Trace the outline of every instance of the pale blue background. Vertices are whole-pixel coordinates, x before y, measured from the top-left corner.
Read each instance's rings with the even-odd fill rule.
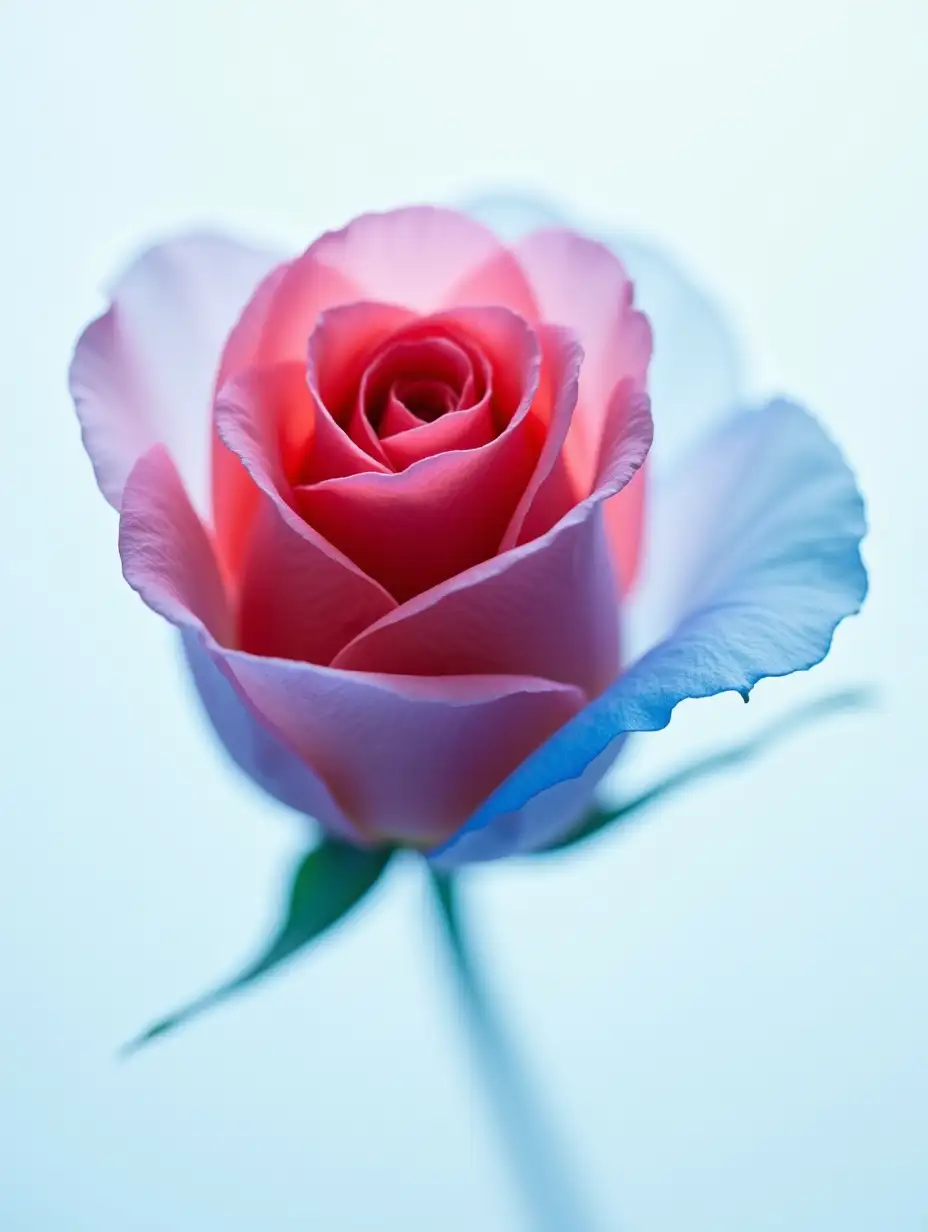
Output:
[[[5,0],[0,7],[0,355],[0,593],[0,980],[0,1227],[6,1232],[462,1232],[519,1229],[521,1216],[425,920],[422,888],[411,869],[398,870],[365,913],[304,963],[127,1065],[113,1049],[146,1021],[233,968],[267,926],[301,827],[228,769],[194,707],[167,630],[121,582],[113,516],[95,490],[63,387],[69,348],[105,277],[145,240],[199,221],[294,245],[364,209],[514,183],[558,196],[568,208],[666,242],[737,320],[755,386],[802,394],[844,442],[870,501],[872,594],[863,617],[840,630],[831,660],[810,676],[760,686],[749,709],[736,697],[684,706],[668,732],[641,740],[628,779],[641,783],[693,752],[741,737],[805,698],[862,679],[882,685],[880,712],[836,719],[771,754],[762,764],[667,804],[647,824],[558,863],[495,866],[472,877],[480,945],[608,1232],[916,1232],[928,1228],[928,758],[925,751],[928,188],[927,16],[923,0],[547,2],[394,0],[237,3],[232,0]]]

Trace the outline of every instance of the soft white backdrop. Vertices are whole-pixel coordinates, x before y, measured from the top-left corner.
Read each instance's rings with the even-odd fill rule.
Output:
[[[424,917],[423,891],[411,868],[397,870],[367,910],[305,962],[128,1064],[113,1050],[148,1019],[232,969],[262,934],[301,834],[298,821],[263,800],[225,764],[192,702],[167,630],[121,582],[112,513],[96,493],[63,386],[70,345],[108,275],[143,242],[198,222],[296,246],[360,210],[508,185],[552,195],[566,208],[664,242],[734,317],[755,387],[801,394],[843,441],[870,502],[872,595],[862,617],[841,629],[830,662],[809,676],[760,686],[748,709],[734,696],[682,707],[668,732],[641,739],[627,773],[638,784],[692,752],[739,738],[799,701],[861,679],[881,685],[879,711],[837,719],[772,752],[763,762],[666,805],[646,823],[561,862],[500,866],[474,874],[469,887],[480,947],[608,1232],[918,1232],[928,1226],[928,853],[925,689],[928,228],[928,13],[922,1],[742,0],[474,1],[451,7],[420,0],[158,0],[4,0],[0,8],[1,451],[0,456],[0,960],[0,1224],[5,1232],[380,1232],[509,1232],[522,1218]]]

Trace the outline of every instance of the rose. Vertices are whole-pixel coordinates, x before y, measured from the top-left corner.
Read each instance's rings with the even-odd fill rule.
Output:
[[[607,247],[562,229],[540,230],[509,247],[462,213],[420,207],[364,217],[282,261],[218,238],[192,237],[151,250],[118,282],[109,308],[79,339],[70,384],[99,486],[119,512],[124,576],[150,606],[179,628],[205,708],[231,756],[265,790],[353,843],[397,841],[427,849],[440,867],[540,848],[574,827],[629,732],[663,727],[680,699],[751,688],[760,678],[807,668],[825,656],[835,627],[864,597],[862,504],[852,477],[836,448],[806,411],[783,400],[738,413],[708,437],[676,475],[645,489],[651,422],[646,386],[652,338],[621,263]],[[619,628],[641,627],[647,614],[633,654]]]

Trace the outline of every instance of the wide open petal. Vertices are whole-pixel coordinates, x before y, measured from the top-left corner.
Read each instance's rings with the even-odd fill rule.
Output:
[[[397,606],[393,598],[291,508],[282,423],[293,418],[292,411],[299,398],[309,399],[300,366],[280,365],[269,369],[254,369],[224,387],[217,402],[216,425],[222,440],[248,474],[259,495],[248,542],[235,583],[238,609],[238,643],[252,653],[327,663],[355,634]],[[313,408],[309,406],[308,436],[313,433]]]
[[[217,735],[234,761],[260,787],[290,807],[317,819],[327,829],[348,839],[357,837],[317,776],[254,709],[230,675],[205,652],[205,645],[215,646],[231,637],[232,620],[210,537],[193,508],[172,459],[164,448],[156,446],[137,462],[125,487],[120,530],[120,550],[126,579],[150,607],[180,628],[194,681]]]
[[[208,510],[210,426],[213,387],[226,338],[256,286],[279,258],[224,237],[204,234],[179,238],[151,249],[130,266],[112,289],[108,311],[89,325],[78,342],[69,372],[69,385],[100,490],[119,509],[124,484],[136,461],[159,441],[168,448],[199,511]]]
[[[853,476],[837,448],[807,411],[779,400],[729,420],[682,469],[676,480],[656,497],[649,566],[640,602],[663,614],[673,613],[672,628],[654,630],[659,640],[608,690],[524,763],[433,858],[442,866],[497,857],[546,845],[564,833],[575,820],[577,799],[561,817],[550,805],[599,758],[604,772],[625,732],[661,729],[681,700],[750,689],[759,679],[809,669],[827,654],[837,623],[860,608],[867,588],[859,547],[865,528],[863,505]],[[536,817],[533,828],[519,822],[520,815]]]

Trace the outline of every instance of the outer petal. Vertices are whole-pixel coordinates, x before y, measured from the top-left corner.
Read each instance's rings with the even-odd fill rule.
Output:
[[[172,458],[163,445],[155,445],[135,466],[124,490],[119,532],[119,549],[125,575],[131,586],[140,578],[152,579],[145,598],[151,607],[173,624],[190,623],[224,644],[234,637],[232,616],[210,536],[193,508]]]
[[[612,390],[619,381],[630,381],[636,390],[645,390],[652,343],[650,327],[646,318],[632,306],[632,286],[620,261],[606,246],[563,228],[533,232],[515,244],[515,252],[531,280],[545,319],[571,327],[585,350],[577,408],[564,446],[565,458],[581,492],[589,492],[597,464],[605,409]],[[610,503],[605,514],[622,587],[628,592],[635,580],[639,562],[643,521],[644,475]]]
[[[349,672],[257,657],[214,647],[214,660],[229,671],[250,701],[318,773],[351,823],[364,835],[396,838],[431,845],[453,831],[515,766],[583,707],[585,696],[574,687],[540,679],[516,675],[421,678]]]
[[[548,201],[511,194],[490,195],[467,204],[468,211],[507,240],[517,240],[535,231],[573,228],[584,234],[598,234],[619,258],[634,283],[635,301],[653,326],[657,344],[648,372],[648,383],[657,425],[657,438],[646,468],[607,511],[615,553],[627,588],[634,582],[641,547],[642,529],[646,521],[645,482],[649,475],[661,476],[692,448],[709,428],[743,400],[745,382],[739,344],[730,323],[679,266],[659,250],[629,235],[609,233],[585,220],[574,220]]]
[[[219,738],[240,768],[266,792],[298,811],[313,816],[328,829],[347,838],[358,838],[317,776],[255,711],[231,677],[207,655],[204,647],[229,638],[232,623],[210,537],[192,507],[174,463],[164,448],[156,446],[137,463],[126,485],[120,527],[120,548],[125,576],[148,604],[182,630],[184,645],[196,686]]]
[[[533,321],[537,318],[537,307],[530,285],[517,262],[491,231],[463,213],[423,205],[359,217],[342,230],[323,235],[305,255],[363,289],[363,298],[396,302],[423,314],[460,306],[494,304],[507,307]]]
[[[743,401],[745,381],[739,343],[730,322],[688,276],[683,268],[661,251],[635,237],[588,224],[587,219],[573,219],[546,200],[499,193],[467,204],[467,211],[509,240],[543,229],[572,227],[584,234],[599,234],[623,263],[634,284],[635,301],[651,323],[658,343],[649,370],[648,382],[658,428],[657,439],[649,461],[649,470],[656,475],[677,463],[718,420]]]
[[[211,654],[206,647],[214,645],[195,630],[183,629],[182,640],[189,668],[203,707],[221,743],[233,761],[257,786],[287,806],[318,821],[326,830],[350,841],[360,842],[360,835],[349,823],[320,778],[255,709],[235,680]]]
[[[295,260],[280,265],[265,278],[247,304],[226,344],[216,385],[217,391],[252,367],[269,367],[285,362],[305,366],[307,342],[323,313],[332,307],[363,298],[358,288],[334,271],[317,264],[294,275]],[[248,548],[250,528],[260,504],[256,490],[234,457],[214,432],[213,449],[213,500],[218,549],[229,573],[235,575]]]
[[[577,777],[564,779],[533,796],[523,806],[496,814],[490,827],[471,830],[467,826],[430,856],[430,862],[439,869],[453,869],[469,863],[481,862],[543,849],[571,831],[581,820],[599,783],[618,757],[627,738],[624,733],[617,736]],[[487,804],[499,796],[497,791]]]
[[[516,243],[514,251],[535,289],[543,319],[568,327],[578,336],[586,358],[581,376],[580,396],[585,415],[592,421],[581,425],[588,438],[583,444],[595,451],[599,416],[610,392],[619,381],[631,379],[637,389],[644,389],[653,345],[648,320],[632,306],[633,287],[622,263],[606,245],[564,229],[534,231]]]
[[[197,235],[174,240],[148,251],[129,268],[113,289],[109,310],[88,326],[78,342],[68,378],[84,437],[101,492],[119,509],[124,484],[136,461],[156,442],[166,444],[199,510],[208,509],[211,394],[225,340],[252,291],[277,261],[277,257],[219,236]]]
[[[572,686],[521,676],[473,676],[429,680],[349,672],[251,655],[221,645],[209,631],[225,632],[222,584],[209,538],[193,510],[168,454],[157,447],[138,463],[127,484],[119,544],[127,580],[151,607],[183,629],[196,681],[220,734],[233,756],[275,796],[306,806],[326,828],[354,837],[384,835],[433,844],[457,826],[513,767],[583,707],[584,695]],[[298,773],[294,755],[306,771]]]
[[[680,700],[749,689],[760,679],[807,669],[825,657],[838,622],[858,610],[866,593],[866,576],[858,548],[865,529],[863,505],[853,477],[837,449],[815,421],[799,407],[781,400],[730,420],[688,464],[657,506],[645,588],[665,612],[673,612],[672,627],[604,694],[521,765],[434,859],[440,866],[499,857],[546,844],[558,835],[549,827],[533,832],[517,820],[526,808],[550,821],[549,802],[600,758],[604,771],[622,733],[663,728]],[[564,833],[576,819],[576,809],[563,815]]]

